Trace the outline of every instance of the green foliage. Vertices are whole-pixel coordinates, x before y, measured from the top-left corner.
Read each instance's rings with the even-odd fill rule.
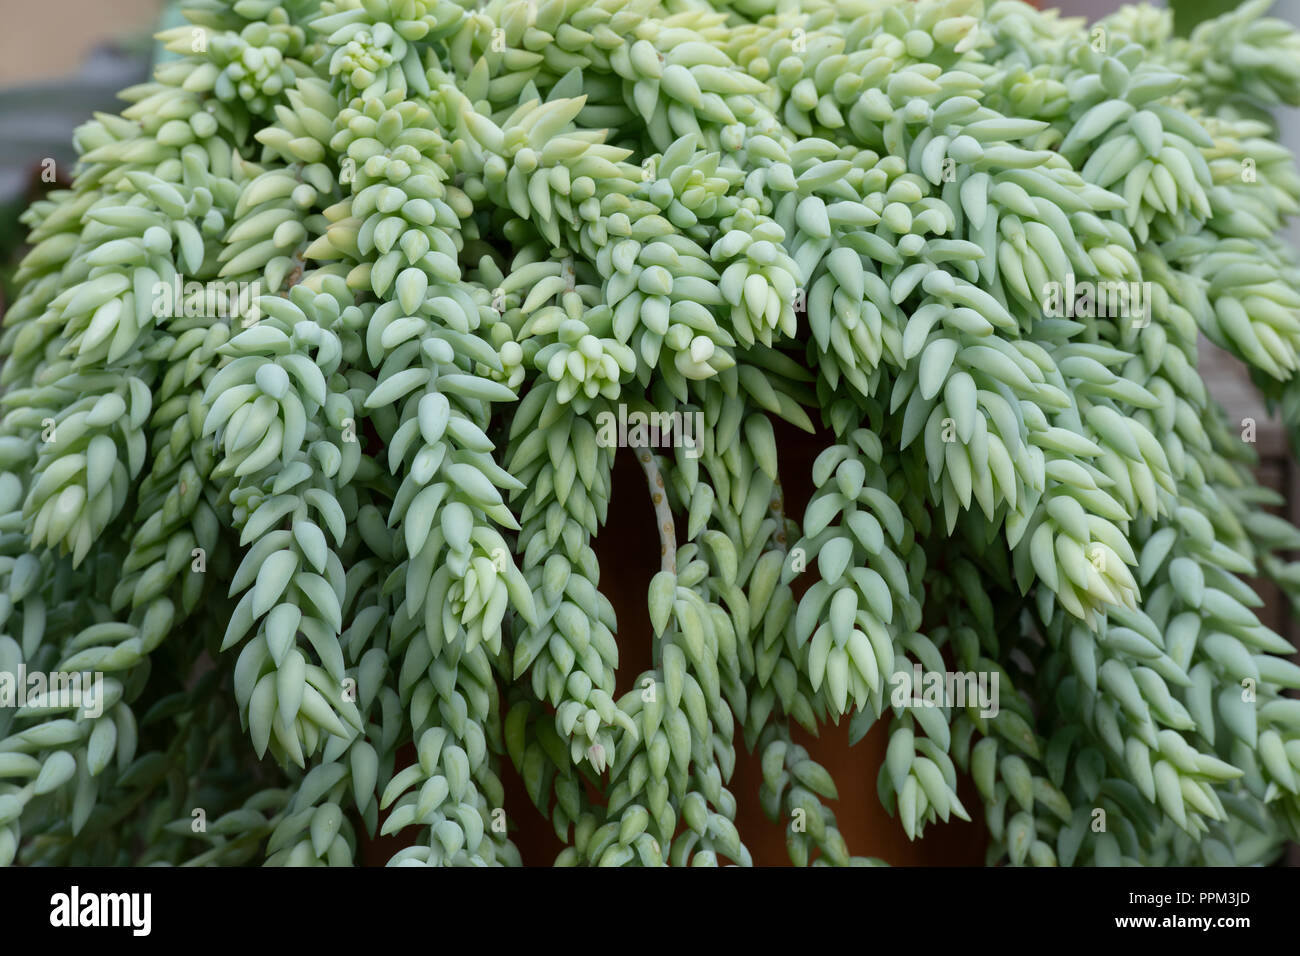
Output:
[[[1289,645],[1257,619],[1256,574],[1300,595],[1300,569],[1274,554],[1300,543],[1250,476],[1250,451],[1209,398],[1195,364],[1199,332],[1248,362],[1293,424],[1299,422],[1300,271],[1276,233],[1300,200],[1300,179],[1263,110],[1300,100],[1300,38],[1253,3],[1178,40],[1165,11],[1130,7],[1092,27],[1014,2],[835,0],[486,0],[195,0],[151,82],[125,91],[129,107],[79,128],[76,183],[30,209],[31,243],[0,344],[0,672],[103,672],[102,708],[43,698],[0,711],[0,859],[36,863],[351,863],[360,831],[403,834],[399,864],[517,864],[499,773],[509,759],[566,845],[559,864],[750,863],[730,786],[739,744],[762,753],[762,807],[786,826],[795,863],[858,864],[835,826],[835,784],[789,734],[849,715],[855,739],[884,719],[891,736],[878,794],[911,837],[969,811],[957,797],[958,773],[971,773],[985,806],[991,863],[1202,864],[1262,862],[1300,832],[1300,704],[1282,694],[1300,683]],[[610,508],[613,449],[600,430],[619,411],[702,416],[695,444],[637,449],[662,540],[619,543],[663,552],[648,598],[654,667],[617,687],[617,623],[592,546]],[[828,435],[801,522],[785,515],[774,419]],[[898,693],[897,674],[986,678],[998,700],[925,703]],[[1140,290],[1117,310],[1107,289]]]

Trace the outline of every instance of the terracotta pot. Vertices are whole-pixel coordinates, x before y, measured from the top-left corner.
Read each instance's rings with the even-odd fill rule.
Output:
[[[974,821],[927,825],[923,840],[908,841],[898,821],[887,814],[876,795],[876,781],[888,742],[886,721],[879,721],[859,744],[849,747],[847,717],[837,725],[825,725],[816,739],[796,726],[793,736],[833,775],[840,797],[831,805],[852,854],[879,857],[894,865],[982,865],[987,837],[980,800],[970,780],[963,780],[958,792]],[[629,450],[620,450],[615,461],[613,498],[607,523],[593,544],[601,563],[601,588],[617,612],[619,653],[617,696],[632,689],[634,676],[651,666],[651,632],[646,604],[648,584],[659,568],[658,539],[644,475]],[[756,865],[789,865],[783,826],[766,819],[757,797],[762,773],[758,756],[747,752],[739,739],[737,766],[729,788],[737,799],[737,825]],[[510,834],[527,865],[549,865],[563,848],[549,821],[536,811],[512,765],[505,759],[503,769]],[[776,422],[787,514],[801,518],[812,490],[810,474],[813,460],[830,441],[827,435],[812,436]],[[399,837],[370,841],[358,827],[362,842],[359,858],[367,865],[380,865],[410,841]],[[401,758],[408,762],[415,759],[412,747]]]

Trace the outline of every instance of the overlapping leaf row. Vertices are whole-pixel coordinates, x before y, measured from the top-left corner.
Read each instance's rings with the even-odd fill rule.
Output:
[[[198,110],[199,98],[155,85],[136,90],[126,119],[105,116],[77,132],[85,163],[73,199],[33,209],[37,248],[23,268],[38,279],[8,315],[7,400],[22,411],[5,419],[6,444],[17,457],[5,480],[19,500],[33,451],[46,483],[33,482],[12,532],[24,532],[23,513],[41,540],[67,543],[78,560],[100,539],[90,565],[97,587],[74,586],[72,563],[47,550],[20,555],[10,580],[25,612],[23,648],[6,663],[34,670],[95,670],[107,673],[104,716],[77,723],[46,709],[44,722],[10,738],[14,755],[43,751],[36,780],[13,797],[19,810],[36,794],[55,793],[33,817],[36,852],[51,860],[66,859],[69,837],[83,832],[98,861],[122,861],[138,849],[117,838],[114,824],[172,773],[171,794],[149,817],[144,828],[156,848],[162,824],[188,806],[186,776],[200,782],[205,745],[231,753],[227,721],[202,722],[195,710],[183,713],[179,726],[149,739],[167,741],[163,751],[137,753],[137,721],[128,702],[139,695],[151,669],[140,661],[165,638],[176,620],[197,608],[205,579],[195,574],[172,586],[191,563],[196,547],[213,554],[214,572],[229,563],[218,556],[219,522],[205,483],[213,463],[212,449],[196,442],[203,409],[184,388],[211,365],[228,329],[208,327],[206,303],[175,304],[181,317],[162,334],[153,307],[155,281],[171,285],[178,266],[210,278],[216,269],[205,261],[204,239],[218,234],[237,194],[229,151],[157,141],[166,122],[215,133],[216,121]],[[206,622],[190,629],[185,649],[155,667],[154,697],[180,687],[205,645]],[[138,517],[129,545],[117,535],[99,535],[129,503]],[[145,708],[149,716],[178,716],[175,697],[169,711]],[[20,323],[29,308],[44,316],[40,322]],[[128,486],[153,461],[133,495]],[[207,804],[214,811],[229,797],[219,796]],[[123,279],[123,264],[133,267],[133,281]],[[181,251],[173,257],[173,223]]]
[[[671,774],[672,800],[680,805],[686,828],[673,846],[673,864],[716,862],[719,856],[747,865],[751,860],[734,823],[737,799],[754,799],[752,794],[735,795],[728,789],[736,759],[736,723],[740,723],[746,747],[762,746],[769,755],[760,796],[769,815],[785,824],[796,803],[807,824],[791,830],[792,852],[807,855],[809,838],[831,848],[838,862],[848,862],[848,849],[825,830],[834,826],[834,814],[826,815],[814,791],[833,798],[834,786],[821,768],[810,791],[784,773],[785,756],[773,750],[784,743],[801,771],[816,767],[799,748],[790,746],[788,722],[792,717],[807,727],[816,727],[815,697],[799,665],[803,651],[791,640],[787,626],[794,604],[790,590],[778,578],[788,534],[780,504],[776,449],[771,423],[762,410],[750,408],[741,393],[747,364],[693,388],[698,400],[686,409],[703,416],[704,434],[693,434],[694,446],[679,447],[668,466],[664,489],[675,513],[685,517],[684,546],[650,584],[650,612],[664,683],[664,705],[676,769],[690,767],[688,780]],[[671,717],[689,726],[687,748],[671,736]],[[775,372],[771,380],[794,393],[796,385]]]
[[[1206,418],[1204,387],[1188,366],[1195,361],[1194,305],[1184,306],[1188,289],[1197,290],[1195,283],[1176,280],[1160,254],[1145,250],[1138,255],[1148,278],[1157,281],[1153,313],[1175,322],[1158,323],[1131,336],[1142,352],[1121,371],[1125,378],[1143,380],[1159,400],[1152,412],[1137,415],[1154,433],[1162,435],[1179,480],[1180,500],[1169,518],[1152,525],[1140,521],[1131,539],[1143,547],[1139,580],[1147,594],[1143,616],[1133,621],[1112,612],[1113,627],[1108,628],[1105,642],[1133,653],[1134,658],[1103,665],[1102,685],[1123,702],[1119,726],[1127,726],[1126,714],[1136,720],[1139,739],[1113,732],[1114,721],[1103,712],[1094,714],[1117,773],[1130,775],[1147,800],[1159,803],[1174,820],[1202,811],[1212,819],[1224,816],[1218,793],[1234,808],[1233,838],[1202,841],[1200,850],[1217,863],[1233,858],[1225,847],[1240,837],[1239,858],[1246,860],[1268,852],[1267,824],[1256,824],[1261,832],[1241,834],[1237,818],[1264,820],[1261,798],[1271,799],[1279,790],[1257,774],[1248,774],[1249,795],[1237,784],[1208,794],[1205,786],[1233,773],[1216,765],[1206,753],[1194,758],[1168,728],[1191,729],[1180,699],[1196,712],[1195,726],[1207,729],[1200,749],[1213,753],[1216,707],[1224,724],[1239,727],[1245,740],[1253,740],[1253,732],[1239,722],[1243,709],[1238,680],[1255,675],[1248,648],[1265,664],[1267,682],[1290,686],[1295,679],[1288,662],[1258,652],[1288,653],[1287,644],[1261,627],[1245,606],[1258,601],[1230,572],[1249,572],[1254,551],[1231,514],[1244,509],[1236,502],[1242,478],[1220,457],[1239,458],[1241,446],[1219,429],[1213,450],[1200,423]],[[1093,687],[1098,658],[1076,626],[1070,636],[1071,653],[1083,664],[1078,676]],[[1244,767],[1241,748],[1233,749],[1220,731],[1220,754]],[[1175,859],[1195,850],[1178,834],[1172,845]],[[1266,706],[1260,711],[1285,726],[1284,707]],[[1159,732],[1155,745],[1146,702],[1166,729]],[[1280,770],[1283,790],[1293,773],[1276,757],[1270,764]],[[1144,662],[1133,674],[1142,689],[1128,685],[1123,673]],[[1217,705],[1211,706],[1209,688],[1216,687]],[[1124,853],[1136,858],[1131,837]],[[1164,564],[1172,549],[1182,558]],[[1198,647],[1198,632],[1207,632],[1208,640]],[[1286,814],[1294,813],[1290,800],[1282,802]],[[1169,859],[1167,851],[1159,850],[1154,859]],[[1276,755],[1280,739],[1268,745]],[[1193,687],[1184,693],[1178,685],[1190,683]]]
[[[908,780],[908,769],[913,763],[914,755],[910,747],[911,735],[905,728],[904,732],[895,734],[893,753],[900,755],[891,761],[892,783],[895,790],[902,790],[906,795],[903,808],[905,825],[911,833],[916,827],[918,820],[918,808],[921,816],[925,814],[928,800],[932,800],[946,818],[952,799],[946,787],[944,776],[938,765],[926,758],[921,763],[917,764],[929,785],[928,791],[920,786],[916,778]],[[877,279],[878,286],[873,297],[878,301],[883,300],[889,307],[889,311],[895,313],[894,304],[907,298],[911,290],[922,275],[933,274],[933,263],[922,263],[919,268],[909,270],[905,268],[895,273],[893,269],[886,273],[886,277],[894,280],[892,290],[882,281]],[[850,291],[856,294],[847,297],[844,305],[840,305],[839,314],[844,315],[846,319],[855,320],[862,314],[861,306],[852,304],[854,300],[861,300],[863,296],[862,292],[861,269],[860,261],[856,255],[829,277],[822,280],[824,286],[842,275],[850,283],[859,287]],[[908,237],[908,242],[889,242],[880,240],[886,237],[895,238],[888,230],[883,237],[878,234],[862,233],[858,235],[870,235],[876,245],[886,251],[878,257],[891,265],[902,265],[900,258],[891,248],[901,248],[905,251],[914,254],[922,250],[924,244],[916,241],[921,236],[913,235]],[[932,448],[937,448],[938,453],[931,452],[932,460],[941,467],[944,459],[943,446],[938,444],[937,426],[946,418],[951,425],[953,419],[948,417],[946,406],[936,410],[931,420],[931,427]],[[954,344],[944,343],[935,349],[935,353],[938,357],[933,364],[939,371],[931,377],[937,377],[940,385],[955,351]],[[888,211],[894,223],[887,223],[884,228],[908,229],[914,217],[899,204]],[[922,197],[919,177],[917,183],[906,181],[898,183],[911,188],[906,192],[899,191],[895,197],[881,197],[877,202],[877,206],[883,211],[886,207],[886,199],[908,198],[914,201]],[[968,505],[971,492],[970,481],[971,466],[964,462],[959,449],[958,457],[948,460],[962,463],[965,489],[965,501]],[[929,178],[937,185],[942,179],[942,170],[936,160],[942,157],[947,141],[946,138],[941,144]],[[923,646],[929,648],[932,655],[926,659],[937,662],[931,666],[941,666],[942,662],[931,643],[919,635],[913,635],[909,638],[914,642],[924,642]],[[900,116],[896,108],[902,104],[886,104],[880,107],[880,119],[890,118],[891,122]],[[969,443],[975,423],[983,424],[983,419],[968,417],[962,423],[964,434],[963,439]],[[834,569],[831,573],[837,575],[843,572],[842,562],[847,560],[849,541],[845,540],[844,557],[837,556],[834,560]],[[859,656],[871,662],[869,666],[873,671],[877,665],[872,659],[873,655],[867,651],[867,638],[859,633],[858,637],[864,646]],[[852,619],[853,609],[849,604],[856,603],[845,600],[845,606],[838,619],[846,622]],[[931,385],[928,389],[923,387],[920,396],[922,400],[932,399],[938,390],[937,385]],[[809,311],[815,316],[826,314],[823,298],[821,303],[814,303]],[[844,483],[861,487],[861,476],[851,477],[846,471]],[[924,415],[928,409],[918,405],[915,397],[912,406],[921,408],[921,414],[914,417],[914,421],[920,422],[925,420]],[[959,395],[962,387],[966,387],[970,377],[965,375],[956,382],[961,384],[953,390]],[[976,190],[988,191],[988,183],[982,180],[976,180],[974,186]],[[937,729],[937,736],[943,738],[946,747],[947,727],[940,725]],[[972,191],[972,196],[978,195],[979,201],[978,206],[982,212],[986,199],[983,194]],[[863,123],[863,129],[854,131],[871,137],[873,131]],[[941,219],[936,224],[940,231],[946,231],[950,224]],[[922,330],[922,337],[932,318],[927,317],[927,321],[916,323]],[[932,307],[930,311],[936,319],[943,310],[942,307]],[[947,784],[952,784],[952,768],[949,762],[947,769]],[[885,134],[896,138],[901,135],[901,130],[893,129]],[[956,285],[949,278],[943,282],[948,288],[944,291],[950,291]],[[969,405],[966,401],[952,403],[961,406],[961,415]],[[963,109],[968,115],[976,105],[973,101],[968,101],[970,105]],[[878,310],[872,317],[878,328],[880,322]],[[821,345],[826,348],[825,340],[830,334],[824,330]],[[881,216],[876,216],[866,222],[873,224],[880,221]],[[984,327],[977,330],[986,333],[992,329],[985,322]],[[924,153],[924,149],[913,148],[913,156]],[[842,646],[847,643],[847,637],[840,637],[837,643]],[[989,513],[994,509],[991,501],[984,506]],[[893,667],[891,648],[889,655],[887,667]],[[1042,124],[1031,124],[1030,131],[1040,129]],[[976,248],[974,254],[967,253],[967,258],[974,258],[980,254]],[[988,473],[987,467],[981,467],[977,473]],[[949,507],[949,514],[955,518],[955,508]],[[876,344],[875,351],[878,359],[880,351],[880,346]],[[985,441],[974,443],[979,447],[984,447]],[[895,171],[907,168],[900,163]],[[846,591],[842,596],[847,599],[851,595]],[[834,653],[845,654],[844,650],[838,649]],[[924,117],[924,111],[916,111],[919,116]],[[876,138],[872,137],[867,142],[877,142]],[[917,146],[924,146],[919,137]],[[895,338],[900,330],[896,328],[894,332]],[[865,240],[855,236],[859,243]],[[890,794],[887,787],[882,793]],[[1004,128],[1003,132],[1010,132],[1010,128]],[[926,740],[928,744],[933,746],[933,741]],[[829,265],[834,265],[834,260],[830,260]],[[813,615],[817,606],[813,604]],[[1050,548],[1050,537],[1047,546]],[[815,198],[813,202],[821,202]],[[1011,322],[1009,316],[1005,320]],[[981,498],[981,504],[986,499]],[[912,381],[905,384],[912,385]]]
[[[737,722],[764,757],[763,806],[785,823],[795,862],[853,863],[825,804],[835,786],[788,733],[853,711],[855,738],[892,709],[891,740],[879,794],[910,835],[966,810],[956,796],[957,768],[969,769],[986,804],[993,862],[1254,862],[1297,829],[1298,714],[1278,690],[1300,683],[1241,577],[1257,566],[1294,593],[1295,569],[1270,553],[1296,544],[1296,530],[1264,513],[1235,435],[1219,423],[1195,368],[1196,329],[1252,364],[1293,418],[1297,260],[1274,235],[1300,196],[1300,180],[1260,109],[1298,100],[1294,34],[1252,4],[1177,41],[1163,12],[1129,7],[1089,31],[1018,4],[808,4],[779,14],[763,5],[496,2],[472,11],[446,0],[204,1],[166,41],[175,53],[120,117],[100,116],[77,132],[83,157],[74,188],[34,207],[23,294],[6,317],[0,446],[5,668],[107,672],[102,718],[37,706],[0,715],[0,857],[37,861],[349,863],[356,812],[370,831],[420,826],[399,863],[511,863],[496,754],[506,750],[578,864],[748,862],[730,790]],[[595,442],[595,416],[617,404],[705,413],[701,455],[639,451],[663,536],[664,568],[650,587],[655,667],[615,701],[615,622],[591,547],[610,501],[611,451]],[[812,406],[833,432],[797,542],[786,530],[770,414],[810,429]],[[913,664],[999,674],[1000,714],[892,706],[885,681]],[[1149,323],[1060,314],[1047,285],[1065,278],[1153,285]],[[229,298],[154,305],[176,276],[229,286]],[[292,770],[263,790],[229,712],[231,699],[256,753]],[[800,572],[815,578],[798,602],[790,588]]]

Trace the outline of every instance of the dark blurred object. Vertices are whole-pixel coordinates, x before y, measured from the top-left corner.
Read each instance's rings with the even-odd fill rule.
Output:
[[[1174,25],[1175,33],[1180,36],[1187,36],[1195,26],[1206,20],[1213,18],[1234,9],[1240,5],[1240,0],[1171,0],[1169,5],[1174,14]]]

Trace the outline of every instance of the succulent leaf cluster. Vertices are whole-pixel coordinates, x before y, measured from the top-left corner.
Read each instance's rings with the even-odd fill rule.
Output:
[[[847,718],[855,741],[882,720],[890,736],[878,796],[911,839],[951,818],[985,817],[990,864],[1244,864],[1270,860],[1300,827],[1300,677],[1289,643],[1259,620],[1258,577],[1300,601],[1300,531],[1266,510],[1278,501],[1251,477],[1252,451],[1208,394],[1196,364],[1200,335],[1244,361],[1292,427],[1300,427],[1300,261],[1277,233],[1300,206],[1300,178],[1267,110],[1300,103],[1300,37],[1256,0],[1177,39],[1168,12],[1137,5],[1091,25],[1009,0],[193,0],[151,81],[123,92],[128,107],[80,127],[75,182],[30,208],[30,245],[0,342],[0,673],[102,673],[94,708],[46,693],[0,711],[0,863],[350,865],[364,836],[400,834],[397,865],[519,864],[501,775],[508,762],[565,845],[559,865],[751,864],[736,806],[755,799],[784,827],[794,864],[859,865],[836,825],[836,785],[792,732]],[[615,455],[635,455],[648,484],[618,491],[655,518],[661,564],[647,591],[652,667],[620,676],[619,625],[593,545],[610,515]],[[692,442],[611,448],[601,423],[628,410],[703,422]],[[787,515],[777,421],[819,436],[807,509]],[[897,698],[896,675],[991,677],[999,706]],[[1075,287],[1141,290],[1121,315],[1073,295]],[[760,792],[732,792],[738,746],[760,757]],[[969,774],[983,807],[957,796]]]

